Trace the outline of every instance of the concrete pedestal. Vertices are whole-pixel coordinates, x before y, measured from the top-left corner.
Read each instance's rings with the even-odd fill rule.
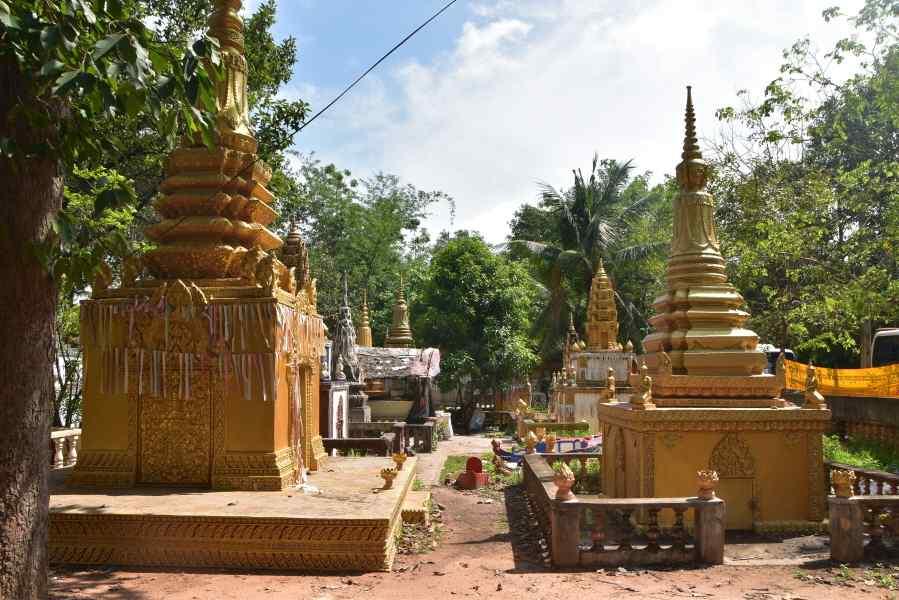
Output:
[[[786,530],[799,529],[820,521],[826,516],[825,479],[822,451],[822,436],[829,423],[830,411],[796,408],[658,408],[642,411],[629,404],[605,404],[598,407],[603,434],[603,492],[610,497],[673,497],[695,495],[696,472],[705,468],[719,473],[718,495],[725,500],[727,508],[726,529]]]

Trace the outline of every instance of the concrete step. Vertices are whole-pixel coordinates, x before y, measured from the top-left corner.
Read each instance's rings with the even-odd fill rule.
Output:
[[[430,517],[430,509],[431,495],[430,491],[414,491],[410,490],[407,494],[402,507],[402,517],[404,523],[413,523],[428,524]]]

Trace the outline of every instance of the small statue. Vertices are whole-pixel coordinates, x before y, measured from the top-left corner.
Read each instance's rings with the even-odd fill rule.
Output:
[[[239,270],[239,276],[248,281],[251,285],[257,283],[257,279],[258,267],[267,254],[262,250],[260,246],[256,245],[250,250],[244,254]]]
[[[659,374],[667,375],[671,375],[673,373],[673,369],[672,362],[670,356],[664,351],[659,354],[659,359],[658,370]]]
[[[804,395],[804,408],[813,409],[817,409],[826,408],[826,402],[824,398],[818,390],[818,381],[814,365],[810,362],[807,369],[806,387]]]
[[[607,372],[606,389],[606,399],[610,402],[616,402],[616,388],[615,371],[613,367],[609,367]]]
[[[633,409],[650,409],[655,408],[652,395],[652,379],[648,372],[648,368],[644,361],[641,367],[640,372],[639,383],[633,395],[631,404]]]
[[[257,265],[254,278],[256,283],[262,287],[266,295],[274,295],[278,288],[278,280],[274,253],[262,253],[265,255]]]
[[[538,442],[538,438],[532,430],[528,432],[525,440],[526,448],[526,454],[535,454],[535,448]]]
[[[135,284],[137,279],[142,275],[144,268],[143,260],[139,256],[132,255],[125,257],[122,261],[122,287],[133,287]]]
[[[105,261],[101,261],[95,270],[92,285],[92,291],[93,293],[106,291],[112,284],[112,272],[109,266]]]
[[[346,381],[347,378],[345,373],[343,357],[338,354],[335,367],[337,381]]]

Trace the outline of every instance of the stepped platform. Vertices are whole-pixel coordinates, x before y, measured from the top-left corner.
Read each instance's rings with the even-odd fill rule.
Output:
[[[417,459],[411,456],[389,490],[379,490],[384,481],[378,476],[381,468],[394,466],[389,457],[332,457],[323,471],[311,475],[308,483],[318,489],[315,493],[293,489],[282,491],[224,491],[146,486],[123,489],[74,489],[64,483],[71,469],[54,470],[51,476],[49,551],[51,563],[57,564],[288,570],[306,572],[348,572],[385,571],[391,568],[396,552],[395,541],[402,524],[403,506],[412,484]]]

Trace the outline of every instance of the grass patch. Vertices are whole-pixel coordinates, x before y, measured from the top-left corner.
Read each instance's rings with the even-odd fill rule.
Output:
[[[823,437],[823,447],[825,459],[831,461],[845,464],[865,469],[892,472],[899,472],[899,450],[881,443],[857,438],[850,438],[842,441],[837,434]]]
[[[423,491],[427,489],[424,483],[417,474],[414,478],[412,485],[412,491]]]
[[[899,566],[889,566],[879,563],[874,567],[854,568],[844,565],[834,568],[829,568],[814,574],[802,571],[797,571],[794,576],[801,581],[854,588],[876,588],[891,591],[899,591]]]
[[[522,481],[521,469],[515,469],[508,473],[498,472],[493,462],[494,455],[491,451],[478,456],[482,460],[484,472],[490,476],[490,484],[486,487],[478,490],[481,494],[495,499],[501,497],[506,487],[517,485]],[[449,455],[446,460],[441,471],[440,481],[449,480],[454,481],[460,473],[464,471],[466,462],[471,455]]]

